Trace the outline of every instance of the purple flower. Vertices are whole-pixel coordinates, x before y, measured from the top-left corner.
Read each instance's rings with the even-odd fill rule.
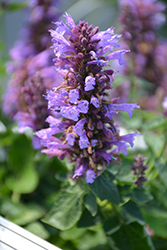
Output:
[[[93,183],[94,179],[102,173],[110,162],[111,164],[119,152],[127,154],[127,147],[129,143],[132,147],[135,134],[120,136],[119,131],[114,123],[113,116],[121,110],[127,112],[131,117],[133,109],[138,108],[137,104],[116,104],[117,98],[113,99],[109,98],[109,94],[112,90],[111,82],[115,79],[113,77],[114,69],[103,69],[104,66],[109,66],[108,60],[118,59],[120,64],[124,63],[123,56],[126,50],[114,50],[120,46],[117,45],[120,35],[114,34],[114,29],[110,28],[106,31],[98,32],[98,27],[93,28],[93,24],[89,26],[85,21],[81,21],[76,25],[70,15],[66,14],[66,25],[62,22],[56,22],[57,28],[51,32],[55,57],[54,61],[59,70],[64,78],[64,81],[53,91],[48,91],[46,98],[49,102],[48,107],[57,114],[56,118],[50,115],[47,119],[50,125],[50,129],[55,131],[52,133],[46,129],[46,136],[42,130],[42,137],[39,130],[39,135],[42,144],[47,147],[41,151],[47,153],[51,158],[54,154],[59,156],[59,159],[64,159],[65,155],[70,162],[74,162],[76,166],[73,178],[81,178],[86,177],[87,183]],[[56,136],[56,129],[59,129],[62,133],[58,140]],[[98,170],[100,165],[103,170]]]
[[[90,144],[90,143],[87,136],[86,135],[86,131],[83,131],[81,136],[80,137],[79,141],[79,145],[81,149],[88,148]]]
[[[95,172],[90,169],[89,168],[86,172],[86,182],[89,183],[93,183],[95,178],[96,178],[96,176]]]
[[[61,113],[63,117],[76,121],[78,121],[79,113],[79,111],[76,106],[71,106],[67,107],[62,107],[61,109]]]
[[[98,98],[97,98],[92,95],[91,98],[91,99],[90,103],[94,105],[96,108],[100,107]]]
[[[74,134],[70,133],[69,133],[66,138],[67,141],[69,145],[73,146],[74,144],[75,138]]]
[[[87,91],[93,90],[94,89],[94,85],[96,85],[95,78],[90,76],[87,76],[85,79],[85,86],[84,90]]]
[[[74,90],[70,90],[69,93],[69,99],[70,103],[77,104],[78,102],[79,97],[79,93],[78,89],[72,89]]]
[[[147,159],[145,158],[141,155],[139,155],[141,154],[137,155],[137,157],[133,159],[134,161],[133,166],[131,166],[132,171],[134,175],[135,177],[136,175],[136,181],[135,179],[134,184],[136,184],[138,186],[142,186],[144,182],[148,181],[146,180],[148,179],[144,177],[145,173],[145,172],[148,167],[147,165],[144,165],[144,161]]]
[[[59,72],[55,70],[52,61],[54,54],[50,48],[51,44],[50,37],[48,31],[50,29],[54,26],[52,22],[58,18],[57,6],[57,0],[46,1],[42,0],[33,1],[31,0],[28,7],[30,12],[29,18],[26,21],[24,26],[21,31],[21,37],[10,51],[11,62],[9,62],[8,72],[12,74],[8,84],[6,92],[3,98],[3,110],[5,114],[9,116],[12,120],[16,120],[18,124],[20,133],[23,133],[28,126],[35,131],[41,129],[47,125],[45,121],[48,115],[51,114],[51,110],[47,109],[47,101],[44,97],[46,91],[58,86],[63,79]],[[32,142],[35,148],[37,147],[37,139],[32,138]]]
[[[87,167],[86,164],[82,164],[81,166],[80,164],[74,172],[76,174],[72,177],[75,178],[75,176],[79,176],[83,175]]]
[[[88,119],[85,118],[81,119],[81,120],[77,122],[75,126],[73,126],[73,131],[79,135],[80,137],[82,135],[83,131],[83,127],[87,120]]]
[[[86,100],[81,100],[77,107],[78,107],[78,110],[82,113],[86,114],[88,112],[89,106],[89,102]]]

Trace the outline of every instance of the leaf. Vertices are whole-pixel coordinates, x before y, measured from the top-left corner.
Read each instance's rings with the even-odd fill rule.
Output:
[[[38,184],[39,180],[39,177],[37,172],[34,168],[33,166],[28,166],[22,170],[18,178],[17,176],[16,178],[11,176],[8,177],[5,182],[9,189],[13,190],[15,192],[25,194],[25,193],[29,193],[33,192],[36,188]]]
[[[134,190],[133,188],[132,195],[132,199],[137,203],[142,204],[147,202],[153,199],[153,197],[150,193],[143,189],[139,189],[135,188]]]
[[[157,160],[155,162],[156,169],[159,171],[160,180],[161,179],[166,186],[167,186],[167,163],[164,164]]]
[[[105,221],[103,227],[107,235],[110,235],[114,233],[120,229],[121,225],[119,220],[118,217],[114,216]]]
[[[109,176],[108,172],[107,174],[106,172],[105,175],[103,174],[99,176],[99,177],[95,179],[94,183],[88,185],[90,189],[95,195],[96,196],[100,198],[101,200],[105,200],[105,199],[117,205],[119,204],[120,200],[118,190],[115,184],[108,178],[107,179],[107,175]]]
[[[43,223],[38,222],[34,222],[29,224],[25,227],[25,229],[34,234],[43,239],[47,239],[49,237],[49,233],[42,224]]]
[[[10,3],[9,5],[8,3],[5,9],[8,11],[15,11],[25,8],[27,5],[27,3]]]
[[[30,223],[40,218],[44,215],[44,209],[39,206],[35,204],[31,203],[25,205],[19,202],[20,203],[14,203],[10,200],[6,199],[2,199],[4,200],[1,200],[1,214],[5,216],[6,218],[19,225],[24,225],[28,223]]]
[[[158,129],[162,127],[164,127],[164,129],[167,125],[167,120],[165,116],[161,115],[160,114],[157,118],[157,116],[153,119],[146,121],[143,126],[142,129],[147,130],[151,130]]]
[[[126,221],[127,223],[131,223],[132,222],[137,221],[139,224],[144,225],[145,223],[143,216],[139,209],[135,203],[131,201],[128,201],[127,203],[122,206],[121,211],[122,215]]]
[[[84,197],[84,202],[85,206],[91,214],[93,216],[95,216],[97,212],[97,205],[96,198],[92,192],[87,193]]]
[[[58,199],[57,199],[55,204],[51,210],[42,221],[48,224],[61,230],[66,230],[70,228],[74,225],[75,225],[78,220],[79,220],[82,213],[82,200],[81,193],[71,193],[63,191],[63,192],[60,193]]]
[[[114,240],[115,244],[119,249],[124,250],[154,250],[154,246],[153,246],[152,242],[149,242],[149,236],[146,235],[146,233],[144,233],[144,227],[135,222],[128,225],[123,224],[120,230],[119,230],[113,234],[112,235],[112,239]]]
[[[148,131],[144,133],[144,139],[146,143],[150,148],[153,152],[153,157],[160,157],[164,149],[164,147],[166,143],[164,135],[160,135],[155,133],[151,131]]]
[[[8,153],[9,161],[9,165],[11,169],[12,170],[18,173],[19,172],[25,167],[28,165],[32,157],[33,152],[34,152],[32,147],[31,142],[24,134],[21,134],[17,135],[12,144],[9,148],[9,155]]]
[[[92,217],[92,216],[88,210],[86,208],[83,212],[81,217],[77,224],[78,227],[90,227],[95,225],[102,224],[103,218],[101,215],[102,214],[97,213],[96,216]]]
[[[82,237],[83,235],[87,230],[86,228],[79,228],[75,226],[65,231],[60,232],[60,237],[64,240],[72,240]]]

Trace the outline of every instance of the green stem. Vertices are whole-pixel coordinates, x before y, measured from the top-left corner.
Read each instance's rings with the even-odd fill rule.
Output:
[[[15,191],[13,191],[11,198],[12,202],[17,203],[21,200],[20,199],[21,194]]]

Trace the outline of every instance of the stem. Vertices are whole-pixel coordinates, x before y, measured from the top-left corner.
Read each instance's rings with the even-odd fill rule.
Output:
[[[13,191],[11,198],[11,200],[15,203],[19,202],[20,198],[21,195],[19,195],[21,194],[15,191]]]

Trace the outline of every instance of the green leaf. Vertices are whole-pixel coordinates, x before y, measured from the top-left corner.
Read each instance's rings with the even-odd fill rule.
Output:
[[[118,190],[116,186],[111,180],[108,172],[105,172],[107,173],[101,175],[97,178],[95,179],[94,183],[88,185],[90,189],[95,195],[96,196],[100,198],[101,200],[105,200],[105,199],[117,205],[119,204],[120,200]]]
[[[124,250],[154,250],[154,246],[153,245],[149,240],[149,236],[146,235],[146,233],[144,233],[144,229],[143,226],[142,226],[137,223],[133,223],[128,225],[123,224],[120,230],[119,230],[113,234],[112,235],[112,239],[114,240],[115,244],[119,249]]]
[[[142,204],[147,202],[153,199],[153,196],[147,191],[143,189],[138,189],[136,188],[132,190],[132,197],[133,201],[135,201],[137,203]]]
[[[88,229],[83,228],[79,228],[75,226],[65,231],[60,232],[60,237],[64,240],[72,240],[82,237],[83,235],[87,230]]]
[[[130,201],[129,201],[121,207],[121,211],[122,215],[127,223],[130,223],[136,221],[142,225],[146,224],[145,223],[143,216],[138,207],[134,202]]]
[[[119,221],[118,217],[114,216],[105,221],[103,227],[107,235],[110,235],[114,233],[120,229],[121,225],[120,221]]]
[[[34,168],[33,166],[28,166],[22,170],[20,175],[19,176],[15,178],[16,177],[9,176],[6,180],[6,182],[5,182],[9,189],[13,190],[15,192],[25,194],[25,193],[29,193],[33,192],[36,188],[38,184],[39,180],[39,177],[37,172]]]
[[[96,198],[92,192],[87,193],[84,197],[84,202],[85,206],[92,215],[93,216],[95,216],[97,212],[97,205]]]
[[[8,153],[9,159],[9,165],[11,169],[12,170],[17,172],[18,173],[25,167],[28,165],[32,157],[33,152],[34,152],[32,147],[31,142],[24,134],[18,134],[14,140],[12,144],[9,148],[9,155]]]
[[[27,3],[10,3],[9,5],[8,3],[5,9],[8,11],[15,11],[25,8],[27,5]]]
[[[148,131],[144,133],[144,139],[146,143],[152,151],[153,152],[153,156],[154,158],[156,157],[160,157],[164,149],[164,147],[166,143],[164,136],[165,135],[160,135],[155,133],[152,131]]]
[[[130,166],[131,166],[133,162],[130,160],[126,159],[122,157],[121,165],[112,164],[112,163],[108,165],[107,169],[114,175],[115,175],[115,178],[120,182],[128,183],[132,183],[133,181],[133,176]]]
[[[156,169],[159,171],[160,180],[161,179],[166,186],[167,186],[167,163],[164,164],[157,160],[155,162]]]
[[[40,218],[44,215],[44,209],[39,206],[35,204],[30,203],[25,205],[19,202],[20,203],[14,203],[10,200],[6,199],[2,199],[4,200],[1,200],[1,214],[6,217],[6,218],[19,225],[25,225],[28,223],[30,223]]]
[[[165,116],[161,115],[160,115],[158,116],[157,116],[153,119],[149,120],[145,122],[142,128],[145,130],[151,130],[158,129],[162,127],[166,127],[167,123],[167,120]]]
[[[92,217],[92,216],[88,210],[86,208],[83,212],[81,217],[77,224],[78,227],[90,227],[95,225],[102,224],[103,218],[101,214],[97,213],[96,216]]]
[[[81,193],[73,193],[67,192],[64,192],[60,193],[58,198],[56,201],[56,203],[51,210],[42,221],[48,224],[61,230],[66,230],[70,228],[74,225],[75,225],[78,220],[79,220],[82,213],[82,198]]]
[[[25,229],[34,234],[43,239],[47,239],[49,237],[49,233],[42,224],[43,223],[38,222],[34,222],[29,224],[25,227]]]

